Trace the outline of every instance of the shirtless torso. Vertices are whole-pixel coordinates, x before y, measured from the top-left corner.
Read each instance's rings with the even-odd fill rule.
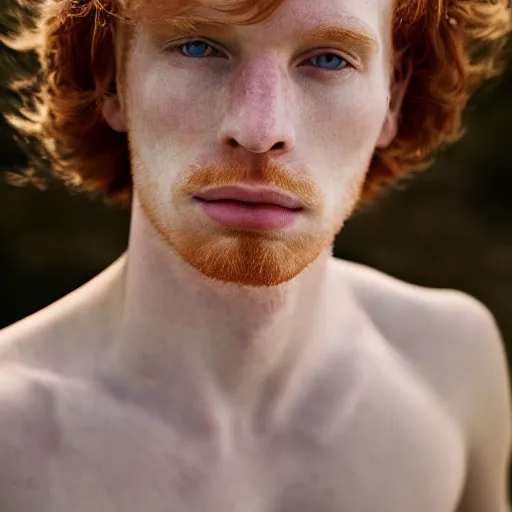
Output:
[[[484,503],[506,511],[503,476],[492,473],[493,444],[486,446],[489,461],[468,447],[479,431],[479,420],[492,421],[506,398],[485,386],[486,372],[502,372],[502,347],[490,324],[487,312],[473,300],[454,292],[428,290],[404,284],[365,267],[332,260],[331,266],[333,290],[340,279],[348,283],[351,291],[350,322],[311,372],[302,373],[300,386],[289,385],[289,392],[276,401],[269,386],[260,409],[238,418],[216,405],[219,421],[211,422],[197,410],[180,409],[179,413],[159,402],[158,394],[120,389],[113,378],[101,370],[108,346],[94,338],[95,326],[103,313],[100,297],[111,292],[122,268],[122,260],[65,300],[6,330],[0,337],[0,510],[12,512],[171,512],[446,512],[483,510]],[[480,501],[479,494],[464,497],[466,485],[474,478],[481,486],[496,487],[495,503]],[[475,454],[489,478],[470,471],[470,459]],[[489,392],[498,400],[486,410],[476,407]],[[82,336],[69,337],[70,324]]]
[[[52,306],[0,333],[0,512],[506,512],[510,429],[510,393],[503,346],[492,315],[476,301],[457,292],[428,290],[408,285],[369,269],[332,259],[333,241],[363,197],[367,200],[386,182],[427,161],[433,148],[454,138],[463,105],[477,82],[493,75],[495,52],[508,31],[506,0],[415,1],[411,0],[131,1],[42,1],[41,54],[49,85],[41,96],[42,126],[28,128],[51,153],[56,172],[72,185],[118,199],[132,197],[128,254],[99,277]],[[23,107],[20,126],[31,124]]]

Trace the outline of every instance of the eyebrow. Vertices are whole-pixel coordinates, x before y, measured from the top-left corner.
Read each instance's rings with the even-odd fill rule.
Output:
[[[333,41],[351,45],[357,52],[367,55],[372,55],[378,48],[378,43],[376,38],[366,29],[362,27],[353,29],[338,25],[323,25],[304,34],[301,39],[314,43],[322,41],[331,42]]]
[[[379,46],[376,37],[364,26],[357,20],[353,20],[354,28],[350,28],[345,25],[335,24],[324,24],[307,32],[297,32],[294,36],[295,40],[311,44],[337,42],[348,46],[356,53],[367,59],[375,53]],[[215,23],[199,21],[188,22],[171,18],[165,19],[160,18],[156,20],[151,20],[150,26],[152,31],[155,35],[176,36],[183,34],[192,35],[200,34],[205,31],[210,30],[225,30],[231,25],[223,23]]]

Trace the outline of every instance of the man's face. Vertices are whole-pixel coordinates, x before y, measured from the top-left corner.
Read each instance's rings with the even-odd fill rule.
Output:
[[[128,131],[135,194],[151,222],[178,255],[208,277],[250,286],[272,286],[292,279],[329,248],[357,202],[375,148],[390,144],[395,120],[390,110],[392,0],[288,0],[269,19],[253,25],[207,26],[196,31],[177,30],[171,22],[140,23],[126,61],[123,107],[117,112],[108,104],[103,112],[111,127]],[[204,193],[225,185],[242,185],[244,191],[281,190],[300,202],[301,210],[214,200],[233,192],[216,190],[214,197]],[[261,201],[272,201],[263,195]]]

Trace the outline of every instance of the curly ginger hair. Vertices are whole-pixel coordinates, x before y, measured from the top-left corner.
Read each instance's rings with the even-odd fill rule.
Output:
[[[104,96],[112,90],[112,77],[121,71],[116,66],[116,28],[119,19],[130,24],[153,9],[152,16],[158,16],[159,2],[148,0],[43,0],[42,18],[33,47],[39,54],[43,79],[38,95],[38,107],[34,113],[20,112],[23,123],[13,121],[20,133],[34,137],[45,152],[53,171],[69,185],[82,190],[101,193],[111,200],[128,205],[133,192],[127,134],[113,131],[103,118],[101,106]],[[462,113],[470,98],[480,84],[502,72],[505,42],[512,29],[511,0],[396,0],[393,25],[393,39],[398,71],[407,68],[410,73],[410,82],[403,101],[397,136],[389,148],[375,151],[363,191],[363,201],[370,199],[384,186],[408,174],[411,170],[426,167],[434,150],[444,144],[453,142],[462,136]],[[165,0],[166,14],[171,8],[182,20],[203,20],[204,13],[208,13],[207,21],[255,23],[271,15],[285,0]]]

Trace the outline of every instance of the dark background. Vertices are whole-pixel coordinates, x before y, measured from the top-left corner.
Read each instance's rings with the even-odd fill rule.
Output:
[[[406,281],[430,287],[459,289],[471,294],[487,305],[494,314],[502,331],[510,358],[512,349],[512,64],[501,80],[481,91],[471,103],[466,116],[467,133],[463,140],[440,153],[434,166],[382,197],[368,210],[352,219],[337,240],[336,256],[367,264]],[[24,164],[24,157],[14,140],[13,132],[0,117],[0,328],[15,322],[51,303],[87,281],[107,266],[125,250],[127,243],[129,212],[107,206],[84,195],[72,194],[57,183],[44,192],[26,186],[21,188],[7,185],[3,176]],[[18,74],[34,68],[33,58],[13,52],[0,44],[0,112],[9,112],[19,99],[8,90],[8,81]],[[0,0],[0,33],[7,33],[16,27],[9,0]]]

